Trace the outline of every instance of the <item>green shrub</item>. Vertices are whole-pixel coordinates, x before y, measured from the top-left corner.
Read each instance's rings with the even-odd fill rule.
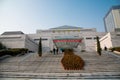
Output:
[[[12,48],[14,49],[10,49],[9,52],[10,50],[9,55],[15,56],[22,53],[23,54],[27,53],[28,51],[28,49],[24,48]]]
[[[115,49],[116,48],[109,48],[110,51],[111,49],[112,53]]]
[[[3,56],[4,55],[8,55],[15,56],[22,53],[23,54],[27,53],[28,49],[24,48],[12,48],[14,49],[2,50],[0,51],[0,55]]]
[[[119,51],[120,53],[120,47],[116,47],[115,50],[115,51]]]
[[[38,49],[38,54],[40,58],[42,55],[42,38],[40,37]]]
[[[15,56],[21,53],[22,52],[18,49],[12,49],[8,50],[7,54],[13,56]]]
[[[114,47],[112,48],[109,49],[113,52],[114,51],[119,51],[120,53],[120,47]]]
[[[12,48],[11,50],[15,51],[19,51],[21,53],[27,53],[28,51],[28,49],[26,48]]]
[[[7,48],[0,42],[0,50],[5,49]]]
[[[102,50],[100,44],[99,37],[98,36],[96,37],[97,43],[97,51],[100,56],[101,56],[101,52]]]
[[[65,70],[78,70],[83,69],[84,63],[84,62],[81,57],[74,54],[73,51],[74,50],[65,50],[64,56],[63,57],[61,61],[62,64]]]

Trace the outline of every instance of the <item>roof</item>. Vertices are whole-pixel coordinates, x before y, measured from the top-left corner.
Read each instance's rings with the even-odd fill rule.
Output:
[[[71,26],[67,25],[63,25],[63,26],[56,27],[54,28],[50,28],[53,29],[83,29],[80,27]]]
[[[120,5],[115,5],[117,6],[112,6],[107,13],[104,18],[108,16],[107,15],[112,11],[110,10],[120,9]]]
[[[112,9],[120,9],[120,5],[116,5],[118,6],[112,6]]]
[[[24,34],[22,31],[8,31],[1,34],[2,35],[13,35]]]

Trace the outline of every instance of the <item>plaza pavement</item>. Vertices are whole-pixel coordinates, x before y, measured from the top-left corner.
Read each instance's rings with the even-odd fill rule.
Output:
[[[115,56],[108,52],[103,51],[101,56],[100,56],[95,52],[76,52],[74,53],[82,57],[85,62],[85,66],[83,70],[64,70],[60,62],[63,56],[63,54],[54,55],[51,53],[44,53],[42,57],[39,57],[37,53],[30,53],[22,56],[10,57],[9,57],[5,59],[0,59],[0,77],[3,78],[7,77],[10,78],[17,78],[41,78],[46,79],[44,78],[55,79],[67,79],[71,78],[80,79],[94,79],[99,78],[104,79],[108,78],[109,79],[119,79],[120,77],[120,57]]]

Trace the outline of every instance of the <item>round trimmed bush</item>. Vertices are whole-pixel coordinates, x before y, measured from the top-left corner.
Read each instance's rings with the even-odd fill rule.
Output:
[[[65,51],[64,55],[61,61],[62,64],[65,70],[79,70],[83,69],[84,65],[84,62],[80,56],[74,54],[73,51],[74,50],[68,50],[70,49],[66,50]]]

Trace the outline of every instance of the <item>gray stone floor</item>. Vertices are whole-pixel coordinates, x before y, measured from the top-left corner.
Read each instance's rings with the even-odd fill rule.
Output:
[[[83,75],[88,75],[86,74],[93,75],[111,75],[115,75],[120,76],[120,58],[112,55],[107,52],[108,53],[104,52],[103,51],[102,56],[100,56],[95,52],[75,52],[75,54],[80,55],[83,59],[85,61],[85,65],[84,70],[64,70],[60,62],[63,56],[63,54],[54,55],[50,53],[45,54],[41,57],[39,57],[37,53],[30,53],[22,56],[10,57],[9,57],[5,59],[0,59],[0,74],[4,76],[4,74],[21,74],[37,75],[41,75],[40,74],[49,76],[50,75],[55,75],[55,74],[60,76],[61,75],[68,75],[65,73],[70,73],[70,74],[75,76],[76,75],[80,75],[80,72]]]

